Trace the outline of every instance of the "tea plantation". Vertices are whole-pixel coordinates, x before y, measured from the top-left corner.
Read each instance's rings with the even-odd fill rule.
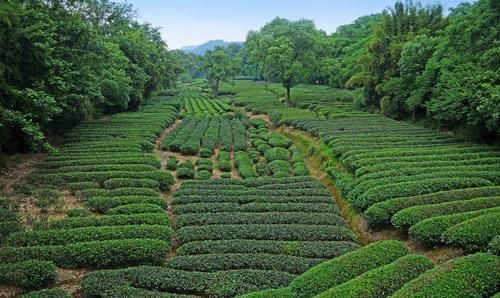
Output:
[[[475,144],[465,139],[358,110],[349,91],[301,85],[290,108],[280,101],[281,87],[248,81],[237,81],[221,88],[232,95],[214,99],[202,88],[188,85],[166,91],[151,100],[138,111],[117,114],[82,124],[64,135],[64,143],[35,166],[35,170],[14,187],[17,194],[32,199],[27,201],[0,199],[0,284],[11,287],[16,296],[31,297],[441,297],[493,297],[500,289],[500,152],[497,147]],[[318,165],[311,162],[321,153],[292,136],[299,134],[324,148],[330,158]],[[378,233],[387,229],[398,230],[404,236],[396,240],[384,236],[366,241],[362,233]],[[455,249],[453,255],[438,258],[431,252],[437,248]],[[75,272],[80,274],[69,287],[68,275]],[[36,219],[30,221],[25,210],[32,208]],[[356,225],[351,219],[353,214],[360,219]]]

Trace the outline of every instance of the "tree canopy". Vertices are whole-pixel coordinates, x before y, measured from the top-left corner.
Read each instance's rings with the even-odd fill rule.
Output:
[[[135,12],[129,4],[117,3],[106,0],[57,1],[47,0],[24,1],[20,0],[9,0],[0,2],[0,106],[0,151],[36,150],[46,145],[45,134],[63,129],[68,129],[84,120],[96,118],[101,115],[136,109],[157,89],[174,85],[179,71],[179,65],[161,37],[158,29],[148,24],[139,24],[135,18]]]

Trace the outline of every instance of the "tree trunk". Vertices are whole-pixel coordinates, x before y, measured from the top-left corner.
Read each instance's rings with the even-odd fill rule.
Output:
[[[286,87],[287,92],[286,99],[286,104],[287,106],[291,106],[291,86],[290,82],[287,82]]]
[[[218,96],[219,82],[221,81],[218,79],[216,79],[215,84],[213,89],[214,97],[217,98]]]

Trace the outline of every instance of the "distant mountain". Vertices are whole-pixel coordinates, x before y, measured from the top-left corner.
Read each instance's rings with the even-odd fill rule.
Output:
[[[227,47],[229,45],[233,43],[242,44],[244,43],[242,42],[227,42],[223,40],[217,39],[219,40],[211,40],[204,43],[200,45],[188,46],[186,46],[179,49],[187,53],[193,53],[197,55],[204,55],[206,51],[211,50],[217,46]]]

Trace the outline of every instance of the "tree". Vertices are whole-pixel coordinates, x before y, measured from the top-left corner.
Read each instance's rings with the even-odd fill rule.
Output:
[[[204,56],[205,62],[205,66],[207,70],[207,78],[212,89],[214,97],[218,96],[219,89],[219,85],[221,81],[227,81],[231,78],[236,75],[239,68],[239,60],[235,58],[231,59],[227,51],[222,47],[218,46],[211,50],[207,51]]]
[[[256,62],[263,71],[264,77],[268,80],[281,82],[286,89],[286,102],[291,105],[291,87],[300,81],[306,79],[308,75],[307,67],[315,61],[315,53],[314,49],[318,33],[313,22],[309,20],[290,21],[282,18],[276,18],[264,26],[258,31],[251,31],[248,35],[245,44],[250,54],[250,62]]]

